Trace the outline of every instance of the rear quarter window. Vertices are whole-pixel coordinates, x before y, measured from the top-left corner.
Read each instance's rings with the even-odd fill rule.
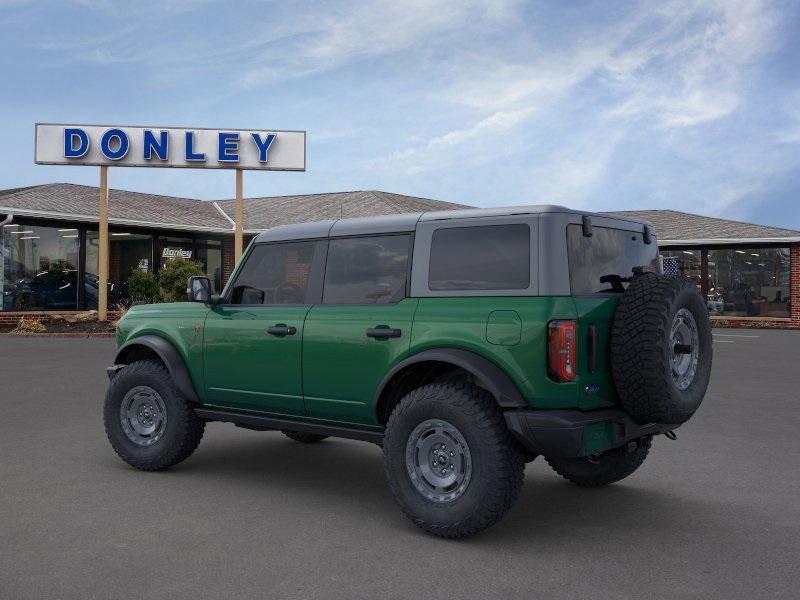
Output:
[[[571,291],[573,295],[622,292],[626,288],[636,269],[657,272],[658,258],[657,246],[655,239],[649,244],[644,243],[642,233],[631,231],[593,226],[591,237],[584,236],[581,225],[567,225],[567,241]]]
[[[522,290],[530,287],[530,227],[525,224],[493,225],[437,229],[433,234],[431,243],[428,286],[431,291],[498,290]]]

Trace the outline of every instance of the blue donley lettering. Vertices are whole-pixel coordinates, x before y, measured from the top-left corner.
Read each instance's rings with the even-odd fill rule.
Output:
[[[218,160],[221,162],[239,162],[239,157],[238,151],[239,133],[234,133],[220,132],[218,135],[219,145]]]
[[[163,130],[159,132],[159,138],[157,139],[151,130],[144,130],[143,149],[143,158],[146,160],[152,160],[152,153],[154,152],[159,160],[166,161],[168,156],[168,131]]]
[[[65,128],[64,133],[64,158],[79,158],[85,156],[89,149],[90,144],[88,136],[84,130],[79,128]]]
[[[110,128],[104,132],[99,143],[100,151],[105,159],[119,161],[127,155],[133,142],[136,155],[139,151],[138,142],[129,140],[130,129]],[[173,130],[160,130],[142,129],[141,156],[144,161],[169,161],[170,135],[178,133]],[[64,127],[63,132],[63,157],[70,159],[79,159],[85,157],[91,148],[92,140],[85,129],[77,127]],[[226,132],[222,131],[217,133],[217,151],[216,158],[219,163],[239,163],[241,154],[241,135],[247,135],[242,132]],[[209,141],[207,136],[196,140],[195,131],[184,130],[185,140],[184,151],[184,160],[188,162],[206,162],[206,152]],[[251,132],[249,136],[258,154],[258,162],[267,164],[270,149],[277,137],[277,133],[265,133]],[[247,152],[253,152],[251,146]]]
[[[126,133],[120,129],[113,128],[106,131],[101,138],[101,150],[104,156],[110,160],[120,160],[127,154],[129,146],[129,141]]]

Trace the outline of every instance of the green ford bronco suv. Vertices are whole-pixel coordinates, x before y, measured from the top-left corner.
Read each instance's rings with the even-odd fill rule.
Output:
[[[607,485],[631,475],[645,460],[655,434],[674,437],[673,430],[692,416],[706,393],[712,362],[711,330],[705,302],[690,280],[661,276],[655,231],[646,222],[573,211],[555,205],[497,209],[475,209],[318,222],[276,227],[255,237],[221,294],[212,296],[208,278],[191,277],[187,291],[191,302],[134,306],[118,324],[118,348],[103,411],[110,444],[123,460],[141,470],[162,470],[187,458],[198,446],[207,422],[222,421],[253,430],[278,430],[298,442],[313,443],[333,436],[373,442],[382,446],[385,471],[391,491],[404,513],[418,526],[435,535],[454,538],[472,534],[499,521],[519,496],[526,462],[542,456],[558,474],[581,486]]]

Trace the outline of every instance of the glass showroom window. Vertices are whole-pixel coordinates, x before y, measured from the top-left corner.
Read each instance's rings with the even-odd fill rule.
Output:
[[[153,273],[153,240],[151,235],[122,231],[111,231],[109,235],[109,304],[113,304],[128,298],[128,280],[134,269]],[[98,252],[99,244],[97,231],[86,231],[85,272],[85,302],[88,308],[96,308],[97,304],[98,260]]]
[[[701,250],[697,249],[687,250],[660,251],[663,261],[663,269],[665,274],[670,275],[682,275],[688,277],[700,288],[702,280],[702,269]]]
[[[708,286],[709,302],[717,302],[718,310],[716,314],[728,316],[790,318],[789,303],[790,253],[788,248],[726,248],[724,249],[709,249],[708,254]]]
[[[78,273],[79,240],[77,229],[10,224],[2,227],[2,260],[0,264],[2,293],[2,310],[73,310],[77,308],[78,295],[77,291]]]
[[[160,247],[159,256],[160,254],[160,268],[164,268],[167,262],[172,259],[179,259],[196,261],[197,259],[195,252],[195,242],[193,238],[185,237],[159,237]]]

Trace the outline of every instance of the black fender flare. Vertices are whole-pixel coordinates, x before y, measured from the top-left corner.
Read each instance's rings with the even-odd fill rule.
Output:
[[[174,383],[181,393],[190,401],[196,403],[200,403],[187,367],[181,355],[171,342],[157,335],[145,335],[133,338],[124,343],[118,350],[115,359],[115,364],[127,364],[123,358],[126,350],[136,346],[142,346],[156,353],[167,368]]]
[[[373,398],[373,412],[377,421],[379,401],[387,385],[398,372],[413,364],[432,361],[448,363],[461,368],[475,376],[479,383],[494,396],[499,406],[506,408],[527,408],[528,404],[519,391],[516,385],[506,373],[494,363],[480,355],[470,351],[454,348],[443,348],[423,351],[406,358],[392,368],[383,378]]]

